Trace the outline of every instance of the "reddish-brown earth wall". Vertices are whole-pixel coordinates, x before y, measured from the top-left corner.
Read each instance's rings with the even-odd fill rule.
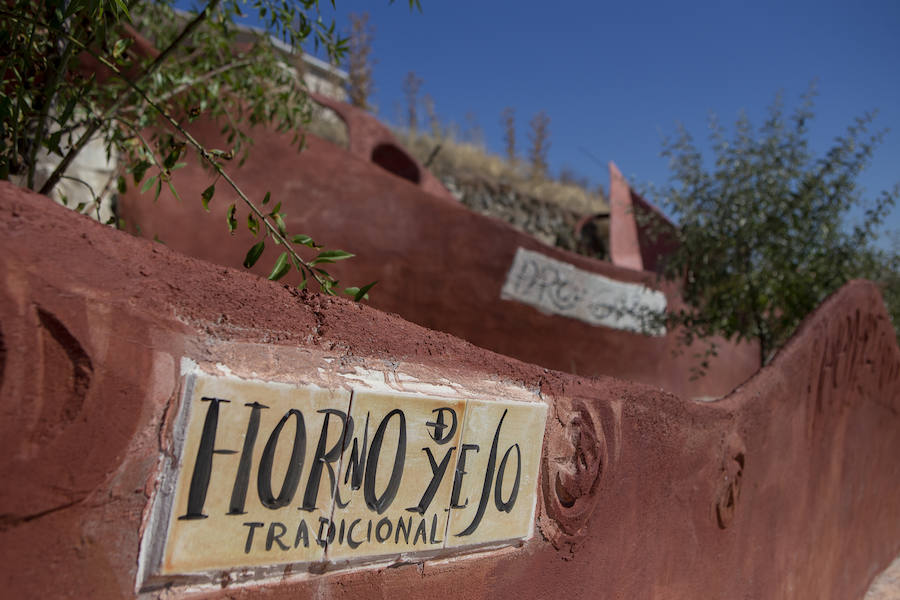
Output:
[[[483,348],[543,366],[581,375],[610,375],[648,383],[688,397],[723,395],[748,378],[759,366],[757,346],[717,340],[720,355],[712,361],[708,376],[694,381],[690,375],[701,347],[680,348],[675,331],[659,338],[587,323],[567,317],[543,313],[528,305],[501,298],[501,291],[518,248],[523,248],[615,280],[657,286],[653,273],[616,266],[549,246],[499,220],[480,215],[446,197],[433,195],[420,187],[390,173],[362,157],[309,134],[307,150],[299,154],[291,144],[291,137],[260,130],[254,134],[257,143],[243,167],[234,166],[233,175],[245,193],[259,202],[269,190],[275,203],[281,201],[289,232],[312,234],[319,243],[353,252],[357,257],[329,268],[347,286],[379,281],[371,294],[371,306],[396,314],[425,327],[451,333]],[[188,167],[176,173],[176,183],[184,202],[179,203],[165,189],[156,204],[151,193],[141,195],[133,188],[121,201],[121,212],[129,228],[150,239],[156,236],[178,251],[222,265],[239,266],[255,240],[245,229],[246,211],[237,197],[220,181],[208,215],[201,209],[200,194],[213,180],[190,156]],[[233,240],[226,240],[225,211],[232,202],[238,203],[240,229]],[[210,147],[221,147],[214,124],[197,123],[194,134]],[[252,272],[267,276],[278,254],[272,243]],[[351,146],[363,123],[376,122],[371,116],[344,108],[357,118],[350,120]],[[662,287],[672,305],[680,300],[673,287]],[[289,281],[300,282],[294,273]]]
[[[142,528],[155,487],[160,454],[167,451],[181,357],[226,361],[221,345],[252,343],[258,358],[281,349],[331,358],[339,365],[402,370],[451,380],[492,379],[538,390],[551,409],[545,433],[535,536],[519,547],[457,559],[341,573],[327,573],[243,587],[230,586],[228,576],[196,596],[215,598],[652,598],[861,598],[872,578],[900,552],[900,350],[876,287],[866,282],[851,282],[818,308],[776,360],[720,402],[691,402],[648,386],[607,377],[578,377],[519,362],[364,306],[289,289],[245,273],[188,258],[165,247],[110,230],[39,197],[0,182],[0,481],[0,587],[7,598],[117,598],[134,596]],[[291,367],[273,362],[272,374]]]

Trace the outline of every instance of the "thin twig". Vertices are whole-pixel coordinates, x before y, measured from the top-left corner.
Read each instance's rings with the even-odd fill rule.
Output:
[[[155,71],[177,48],[215,9],[221,0],[210,0],[205,9],[196,15],[194,19],[188,23],[178,36],[166,47],[136,79],[132,82],[122,75],[118,68],[105,60],[103,62],[109,67],[127,83],[140,83]],[[102,124],[124,104],[128,95],[124,94],[103,113],[100,118],[93,122],[66,155],[41,188],[39,192],[45,195],[49,193],[58,181],[61,174],[65,172],[76,155],[81,152]],[[11,14],[7,11],[0,11],[0,14],[7,14],[14,17],[20,17],[20,15]],[[66,33],[67,38],[73,39]],[[88,49],[84,45],[82,49]]]
[[[44,88],[41,109],[38,119],[38,125],[32,142],[32,146],[27,166],[28,168],[27,187],[33,190],[38,150],[42,144],[51,106],[63,72],[67,67],[68,63],[71,58],[73,45],[70,41],[66,41],[59,63],[51,75],[50,80]]]
[[[93,188],[89,183],[82,179],[74,176],[66,175],[62,175],[61,178],[71,180],[80,183],[88,188],[92,197],[92,202],[99,204],[99,199],[95,192]]]
[[[178,122],[161,108],[157,103],[150,99],[147,94],[138,84],[142,77],[133,80],[127,79],[117,66],[104,57],[98,54],[67,33],[63,31],[62,35],[75,43],[107,67],[150,106],[197,151],[206,162],[210,164],[220,177],[224,179],[263,224],[278,244],[282,244],[297,264],[308,272],[326,292],[331,293],[331,286],[334,282],[325,280],[315,269],[313,265],[299,256],[288,241],[280,232],[246,195],[231,178],[217,161],[212,153],[201,144]],[[213,0],[209,6],[217,4],[219,0]],[[104,114],[98,121],[108,117]],[[0,14],[7,12],[0,9]],[[56,178],[62,177],[61,172]]]
[[[256,216],[265,226],[276,242],[284,246],[293,259],[310,273],[323,290],[330,289],[321,276],[311,265],[296,253],[292,246],[280,232],[246,195],[221,166],[212,154],[201,144],[178,122],[147,96],[146,92],[135,83],[130,81],[123,77],[124,81],[131,87],[154,109],[159,113],[162,118],[186,140],[217,173],[220,177],[224,179]],[[110,66],[117,75],[121,75],[115,66]],[[101,56],[97,58],[104,60]]]
[[[179,94],[184,91],[201,83],[208,81],[221,74],[230,70],[242,68],[250,65],[254,62],[248,59],[229,64],[210,71],[201,76],[196,78],[190,82],[182,84],[174,88],[167,93],[159,97],[156,101],[161,102],[165,101]]]

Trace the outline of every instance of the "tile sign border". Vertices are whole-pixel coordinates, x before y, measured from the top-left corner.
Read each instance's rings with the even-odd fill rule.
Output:
[[[167,586],[215,582],[227,574],[230,581],[249,582],[290,573],[315,573],[380,564],[444,558],[518,544],[533,536],[539,469],[547,411],[546,403],[411,393],[368,388],[354,383],[328,388],[216,375],[197,370],[183,375],[181,402],[173,430],[174,452],[163,469],[143,536],[137,585],[140,592]]]

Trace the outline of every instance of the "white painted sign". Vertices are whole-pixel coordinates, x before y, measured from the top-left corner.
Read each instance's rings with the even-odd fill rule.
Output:
[[[665,335],[665,327],[652,328],[648,322],[650,316],[664,312],[666,308],[666,299],[663,293],[639,284],[620,282],[604,276],[579,269],[572,265],[520,247],[517,252],[502,289],[502,298],[528,304],[543,312],[578,319],[586,323],[659,336]]]

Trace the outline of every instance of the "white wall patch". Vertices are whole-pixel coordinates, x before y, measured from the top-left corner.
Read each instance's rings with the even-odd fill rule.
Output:
[[[665,327],[650,327],[648,317],[664,312],[666,308],[666,298],[663,293],[640,284],[626,283],[580,269],[572,265],[520,247],[518,249],[502,290],[501,298],[520,302],[534,307],[543,312],[578,319],[590,324],[660,336],[665,335]]]

